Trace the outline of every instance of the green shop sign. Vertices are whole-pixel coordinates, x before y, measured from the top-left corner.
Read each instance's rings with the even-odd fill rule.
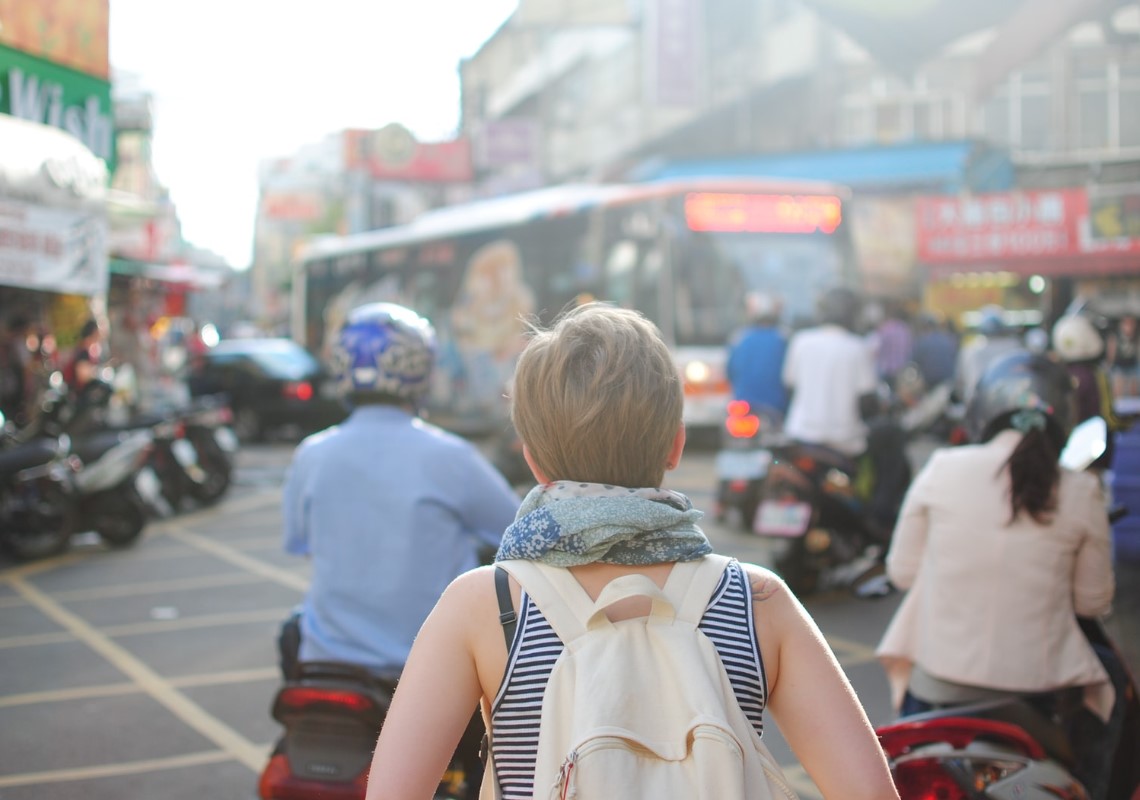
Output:
[[[4,46],[0,46],[0,113],[63,129],[81,141],[96,155],[105,161],[109,172],[113,172],[115,164],[115,143],[110,83],[100,79]]]

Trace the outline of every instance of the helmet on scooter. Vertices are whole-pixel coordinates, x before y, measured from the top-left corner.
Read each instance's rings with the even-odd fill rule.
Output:
[[[861,304],[858,296],[853,290],[843,287],[837,287],[828,290],[820,297],[818,308],[820,320],[824,324],[838,325],[852,331],[855,327],[857,322]]]
[[[1098,359],[1104,351],[1104,341],[1091,320],[1080,314],[1070,314],[1060,318],[1053,327],[1052,336],[1053,348],[1061,359],[1067,362],[1078,362]]]
[[[436,356],[436,339],[434,329],[428,320],[406,307],[389,303],[372,303],[353,309],[340,333],[333,354],[334,369],[342,392],[359,400],[369,398],[378,401],[418,403],[427,392]]]
[[[966,413],[966,427],[973,442],[986,442],[1003,429],[1019,426],[1016,418],[1021,411],[1040,411],[1060,445],[1066,440],[1073,426],[1076,409],[1074,382],[1065,366],[1046,357],[1026,351],[1016,351],[1000,358],[988,367],[979,381]]]

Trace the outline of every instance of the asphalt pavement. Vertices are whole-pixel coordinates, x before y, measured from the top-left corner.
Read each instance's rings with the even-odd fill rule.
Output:
[[[108,551],[92,538],[78,538],[70,554],[23,566],[0,561],[0,800],[150,800],[252,800],[256,795],[256,777],[279,730],[267,712],[278,685],[275,638],[279,623],[302,596],[308,580],[306,561],[285,555],[280,548],[280,486],[292,447],[277,443],[242,450],[234,490],[218,505],[152,524],[136,548]],[[806,604],[846,670],[874,724],[891,719],[885,679],[872,651],[898,601],[897,596],[875,601],[856,600],[845,592],[810,597]],[[698,508],[711,510],[713,495],[712,452],[691,450],[666,485],[689,494]],[[762,540],[715,523],[709,516],[705,528],[718,551],[763,564],[768,560]],[[1131,573],[1114,628],[1129,651],[1139,656],[1137,576]],[[819,796],[771,724],[765,738],[804,799]]]

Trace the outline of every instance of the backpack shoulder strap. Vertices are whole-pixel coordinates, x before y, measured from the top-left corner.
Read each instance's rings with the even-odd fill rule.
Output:
[[[594,613],[594,602],[566,568],[553,567],[524,559],[500,561],[497,565],[514,577],[537,605],[564,644],[584,634],[587,622]]]
[[[673,601],[677,619],[693,625],[698,625],[706,610],[712,595],[720,581],[723,574],[734,559],[725,556],[711,553],[698,560],[678,563],[674,565],[664,589],[666,595]]]
[[[499,619],[504,631],[508,655],[510,652],[517,627],[518,618],[513,606],[508,574],[502,567],[496,566],[495,571],[495,586],[500,614]]]

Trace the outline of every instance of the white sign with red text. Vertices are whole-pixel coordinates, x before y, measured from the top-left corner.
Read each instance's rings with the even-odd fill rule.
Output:
[[[104,214],[83,211],[55,209],[25,203],[0,200],[0,284],[70,294],[93,295],[106,290],[108,278],[107,239],[108,227]]]

